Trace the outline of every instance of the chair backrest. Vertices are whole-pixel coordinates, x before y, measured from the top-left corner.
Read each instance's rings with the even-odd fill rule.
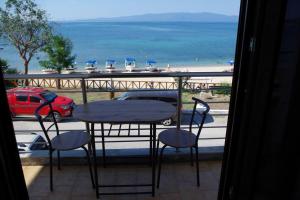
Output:
[[[201,131],[207,115],[210,109],[209,105],[205,102],[197,98],[193,97],[192,96],[192,100],[194,100],[194,106],[193,108],[192,115],[189,127],[189,131],[192,132],[192,130],[193,124],[197,124],[198,128],[198,131],[196,137],[196,145],[200,136]],[[197,115],[201,117],[200,121],[196,121],[195,118]],[[197,110],[197,105],[202,105],[201,110]]]
[[[56,135],[59,135],[59,131],[56,119],[54,113],[53,108],[51,104],[54,100],[54,99],[47,101],[46,101],[38,107],[35,111],[35,116],[39,122],[42,129],[47,140],[49,146],[51,150],[52,148],[51,140],[49,136],[49,132],[52,127],[54,127],[56,132]],[[40,112],[42,109],[46,109],[48,106],[49,111],[47,115],[46,116],[42,116],[40,113]],[[45,121],[49,121],[54,122],[49,124],[51,125],[47,125],[47,127],[46,129]]]

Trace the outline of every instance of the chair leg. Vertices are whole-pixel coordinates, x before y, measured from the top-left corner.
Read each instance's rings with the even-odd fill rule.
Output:
[[[57,164],[58,170],[61,170],[61,163],[60,160],[61,162],[60,157],[60,151],[57,150]]]
[[[196,152],[196,164],[197,178],[197,186],[199,187],[200,186],[200,182],[199,167],[198,152],[198,146],[199,145],[195,146]]]
[[[52,156],[53,150],[51,149],[49,150],[49,154],[50,168],[50,190],[52,193],[53,189],[53,160]]]
[[[191,166],[193,166],[193,147],[190,147],[190,158]]]
[[[158,158],[159,144],[160,142],[157,138],[157,144],[155,158],[156,156],[156,160]]]
[[[82,147],[86,153],[86,157],[88,162],[90,175],[92,183],[93,188],[95,188],[95,186],[92,170],[91,161],[89,151],[85,148],[87,147],[82,146]]]
[[[157,186],[157,188],[159,188],[160,182],[161,167],[162,163],[163,152],[165,148],[167,145],[164,145],[161,150],[160,153],[159,163],[158,170]]]
[[[91,143],[88,143],[88,148],[87,149],[89,153],[89,155],[92,155],[93,151],[92,153],[92,148]]]

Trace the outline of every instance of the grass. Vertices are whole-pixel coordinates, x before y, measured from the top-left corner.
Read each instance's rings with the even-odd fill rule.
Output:
[[[182,99],[182,101],[183,103],[188,102],[192,102],[192,97],[195,97],[200,99],[208,103],[212,110],[213,109],[223,110],[229,109],[229,103],[225,103],[230,101],[230,95],[219,94],[217,95],[212,96],[211,93],[212,92],[205,93],[207,92],[198,93],[200,92],[195,93],[191,92],[183,92]],[[187,104],[183,104],[183,109],[193,109],[193,103],[189,103]],[[218,103],[215,103],[216,102]]]
[[[221,88],[214,91],[213,90],[213,94],[217,94],[230,95],[232,85],[229,83],[222,83],[218,86]]]

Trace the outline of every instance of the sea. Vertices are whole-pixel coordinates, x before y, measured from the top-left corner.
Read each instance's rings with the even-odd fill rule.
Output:
[[[148,59],[155,60],[158,67],[165,67],[169,64],[171,67],[198,66],[215,66],[228,65],[228,62],[234,58],[237,30],[237,23],[214,23],[192,22],[90,22],[56,22],[52,24],[55,33],[60,34],[70,39],[73,45],[73,54],[76,55],[76,68],[83,69],[87,60],[97,60],[97,68],[104,68],[106,59],[115,59],[117,68],[124,68],[124,59],[127,57],[132,57],[136,59],[137,66],[145,66]],[[11,67],[23,71],[23,63],[16,50],[6,41],[2,39],[0,42],[0,57],[7,60]],[[39,64],[39,61],[48,58],[44,53],[38,52],[30,62],[30,71],[38,71],[42,69]]]

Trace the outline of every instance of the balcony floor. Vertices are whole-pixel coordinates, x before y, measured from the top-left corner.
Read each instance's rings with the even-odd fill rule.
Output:
[[[144,195],[126,195],[100,196],[100,199],[119,200],[125,199],[136,200],[162,200],[166,199],[179,200],[192,200],[196,199],[207,200],[212,200],[217,199],[219,181],[221,165],[221,161],[200,161],[200,179],[201,185],[198,189],[196,185],[196,172],[195,167],[191,167],[189,163],[164,163],[162,170],[160,188],[156,190],[156,195],[153,199],[150,194]],[[44,200],[52,199],[67,200],[76,199],[80,200],[91,199],[96,199],[95,192],[92,187],[88,171],[88,166],[62,166],[62,170],[59,172],[55,166],[54,171],[54,191],[50,193],[49,186],[49,168],[44,166],[23,166],[25,178],[31,200]],[[110,184],[135,184],[151,182],[151,170],[149,166],[145,165],[108,165],[105,169],[99,166],[99,174],[101,177],[101,183]],[[142,191],[149,188],[133,188],[106,188],[101,192],[119,192]]]

